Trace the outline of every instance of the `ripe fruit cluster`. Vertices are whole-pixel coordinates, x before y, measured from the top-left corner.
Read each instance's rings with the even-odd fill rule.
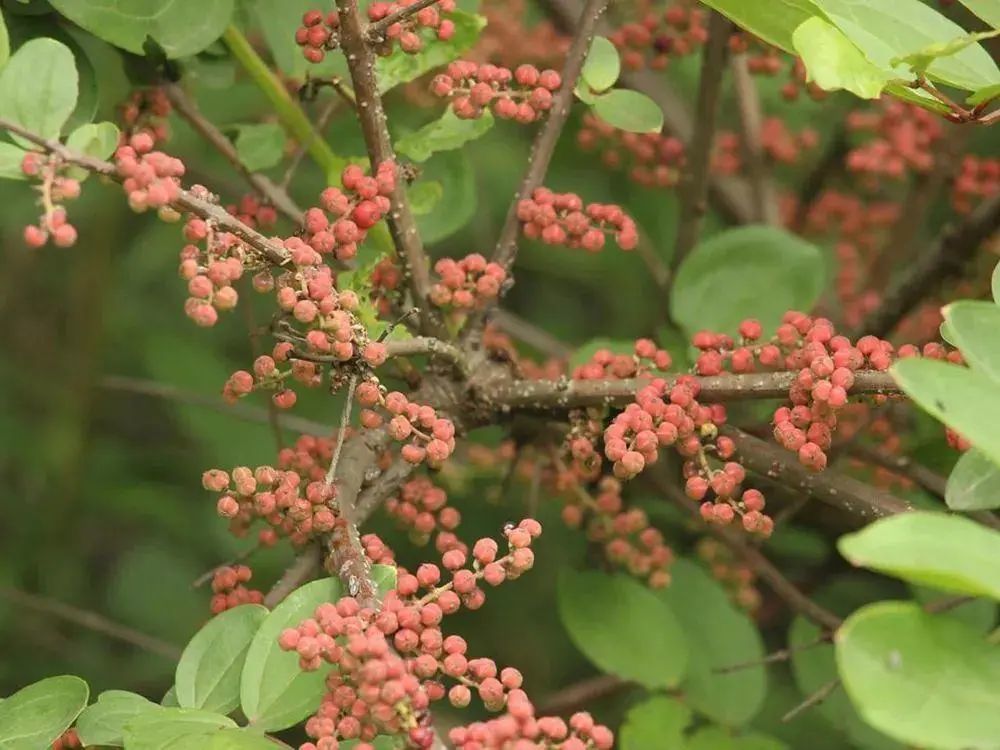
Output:
[[[565,245],[572,248],[582,248],[591,252],[597,252],[603,248],[608,234],[612,234],[619,247],[624,250],[632,250],[638,245],[638,231],[635,223],[618,205],[590,203],[585,206],[578,195],[571,193],[556,193],[541,186],[533,191],[532,197],[518,202],[517,213],[525,236],[553,245]]]
[[[335,9],[325,14],[321,11],[314,9],[304,13],[302,17],[302,25],[295,31],[295,41],[302,49],[303,55],[308,62],[315,63],[322,62],[328,50],[336,49],[339,45],[339,17]]]
[[[59,737],[54,740],[50,746],[50,750],[73,750],[83,747],[82,742],[79,738],[76,728],[70,728]]]
[[[185,312],[198,326],[211,327],[218,321],[218,312],[232,310],[238,302],[238,293],[232,284],[242,277],[248,255],[246,246],[233,234],[217,231],[211,223],[198,218],[191,218],[185,223],[184,234],[188,242],[181,251],[179,273],[182,279],[187,280],[189,296],[185,303]],[[205,251],[198,246],[204,242]]]
[[[669,352],[660,348],[650,339],[639,339],[634,343],[634,354],[616,354],[608,349],[598,349],[591,357],[589,361],[575,368],[571,374],[574,379],[590,380],[611,378],[616,379],[625,379],[649,374],[655,371],[666,372],[671,367],[672,359]]]
[[[403,20],[389,25],[385,30],[386,43],[379,50],[380,54],[389,54],[392,50],[394,42],[398,42],[400,48],[406,53],[414,54],[422,50],[425,42],[421,30],[431,30],[435,39],[448,42],[455,34],[455,25],[453,21],[441,15],[455,11],[456,5],[455,0],[439,0],[434,4],[423,8]],[[396,0],[392,2],[377,1],[369,5],[367,13],[371,22],[378,22],[415,4],[418,0]]]
[[[327,692],[316,714],[306,722],[306,733],[315,741],[302,744],[301,750],[336,747],[339,740],[355,738],[368,741],[380,733],[406,733],[412,747],[429,748],[434,736],[422,722],[431,703],[446,698],[456,707],[468,706],[474,690],[488,710],[498,711],[517,702],[522,681],[519,671],[508,668],[501,670],[490,659],[469,659],[464,639],[442,633],[442,618],[464,608],[477,610],[487,599],[482,582],[494,587],[531,569],[535,557],[529,545],[541,532],[541,526],[531,518],[504,530],[508,549],[501,557],[498,542],[485,537],[474,544],[471,556],[456,548],[443,553],[440,565],[424,562],[414,574],[400,569],[395,589],[386,594],[380,610],[362,607],[352,596],[318,606],[313,618],[283,632],[278,641],[282,649],[297,652],[302,670],[315,671],[325,662],[338,666],[327,678]],[[445,680],[455,683],[448,689]]]
[[[158,209],[167,207],[179,198],[181,191],[180,178],[185,174],[185,167],[181,161],[162,152],[153,150],[155,143],[152,135],[146,132],[138,132],[130,138],[127,145],[120,146],[115,153],[115,163],[119,173],[123,178],[122,186],[126,193],[129,205],[135,212],[143,212],[150,208]]]
[[[131,135],[144,133],[152,137],[156,144],[170,139],[170,131],[167,119],[173,108],[169,98],[163,88],[138,88],[121,107],[121,120],[125,134]]]
[[[685,494],[690,498],[701,503],[699,510],[702,518],[707,522],[728,525],[739,515],[744,530],[750,533],[756,533],[765,538],[772,534],[774,526],[773,519],[763,513],[766,499],[758,489],[742,489],[741,485],[745,479],[745,469],[736,461],[726,461],[720,469],[711,468],[703,452],[698,455],[698,461],[689,461],[684,464],[685,484]],[[721,436],[715,445],[720,458],[732,455],[731,440]],[[714,497],[706,500],[710,491]]]
[[[439,416],[431,406],[419,404],[408,399],[403,393],[396,391],[386,393],[376,382],[369,380],[359,384],[356,393],[357,402],[363,407],[360,418],[362,426],[372,430],[384,425],[389,436],[394,440],[403,444],[400,453],[403,459],[412,464],[426,463],[432,468],[439,468],[455,449],[455,426],[449,419]]]
[[[215,571],[211,582],[213,594],[210,606],[212,614],[217,614],[244,604],[262,604],[264,596],[261,591],[248,589],[245,584],[252,579],[252,571],[247,565],[235,565],[221,567]]]
[[[435,263],[434,270],[440,277],[440,282],[434,284],[430,291],[430,300],[434,305],[444,308],[451,308],[457,311],[466,311],[478,307],[498,297],[501,287],[507,276],[503,268],[497,264],[486,260],[484,256],[476,253],[456,261],[450,258],[442,258]]]
[[[979,157],[967,155],[962,160],[959,173],[956,177],[952,186],[952,206],[958,214],[965,214],[971,212],[979,201],[995,195],[1000,189],[1000,158]]]
[[[713,577],[723,585],[734,604],[752,613],[760,607],[762,600],[761,594],[755,585],[756,579],[755,571],[721,542],[711,537],[704,537],[698,541],[695,547],[695,554],[705,563]]]
[[[866,111],[853,111],[847,116],[846,124],[849,131],[856,134],[871,134],[870,139],[848,152],[846,166],[851,172],[866,176],[873,187],[878,185],[879,178],[901,180],[911,173],[922,174],[929,172],[934,164],[935,145],[944,137],[944,126],[939,116],[920,107],[895,100],[886,100],[875,109]]]
[[[279,215],[273,206],[261,202],[254,194],[248,194],[241,197],[237,203],[226,206],[226,211],[251,228],[270,229],[276,224]]]
[[[398,495],[387,499],[384,506],[388,514],[409,531],[409,538],[413,543],[421,546],[427,544],[435,533],[435,545],[438,551],[442,553],[452,549],[461,549],[465,547],[454,533],[461,521],[461,515],[457,509],[448,505],[448,498],[445,490],[437,486],[427,477],[416,477],[406,482],[400,489]]]
[[[814,129],[807,127],[796,133],[792,132],[782,118],[768,117],[763,120],[760,131],[760,146],[765,157],[776,164],[793,165],[799,162],[805,152],[815,149],[819,142],[819,135]],[[742,135],[731,131],[722,131],[717,136],[712,157],[712,169],[719,174],[738,174],[744,167],[744,159],[745,147]]]
[[[436,96],[450,98],[452,109],[456,116],[463,119],[477,119],[489,108],[497,117],[525,124],[538,120],[551,108],[554,94],[561,86],[561,76],[557,71],[548,69],[540,71],[534,66],[526,64],[518,66],[515,70],[487,63],[480,64],[465,60],[449,63],[445,74],[438,74],[432,81],[431,90]]]
[[[81,188],[78,180],[58,174],[63,169],[58,157],[44,155],[34,152],[27,152],[21,162],[21,171],[27,177],[38,180],[39,203],[43,210],[37,224],[25,226],[23,233],[24,242],[31,248],[40,248],[50,240],[58,247],[70,247],[75,244],[77,237],[77,229],[68,222],[66,209],[60,204],[79,198]]]
[[[685,157],[684,145],[679,138],[659,133],[631,133],[617,129],[590,113],[583,116],[582,124],[577,136],[577,144],[586,152],[599,151],[602,163],[613,169],[625,168],[632,181],[645,187],[670,188],[677,184]]]
[[[633,15],[640,20],[625,23],[610,35],[610,40],[619,50],[623,66],[631,71],[648,67],[654,70],[662,70],[666,68],[671,57],[682,57],[697,51],[708,39],[708,31],[705,23],[707,18],[705,10],[686,0],[669,3],[664,11],[660,5],[649,0],[641,0]]]

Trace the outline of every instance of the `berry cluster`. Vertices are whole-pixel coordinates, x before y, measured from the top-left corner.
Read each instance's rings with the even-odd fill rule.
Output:
[[[672,359],[668,351],[658,348],[655,342],[650,339],[639,339],[634,343],[634,354],[615,354],[607,349],[598,349],[591,357],[589,361],[575,368],[572,374],[572,378],[587,380],[612,378],[617,379],[625,379],[649,374],[655,370],[665,372],[671,367]]]
[[[598,484],[596,496],[592,497],[575,486],[562,510],[562,517],[565,523],[572,528],[584,527],[588,540],[602,544],[606,558],[613,564],[621,567],[633,575],[646,579],[652,588],[666,587],[670,580],[668,569],[673,559],[673,552],[665,545],[661,532],[650,525],[646,512],[637,508],[625,509],[621,493],[621,482],[611,477],[603,477]]]
[[[38,180],[39,203],[42,207],[42,213],[37,224],[26,226],[23,233],[24,242],[31,248],[40,248],[50,240],[58,247],[71,247],[77,241],[77,229],[68,222],[66,209],[60,204],[79,198],[81,190],[79,181],[67,176],[60,175],[63,165],[57,156],[47,156],[34,152],[27,152],[21,162],[21,171],[27,177]]]
[[[562,63],[569,48],[569,37],[561,33],[549,19],[543,19],[529,25],[523,21],[532,14],[526,0],[483,0],[478,11],[487,18],[487,23],[471,53],[477,61],[487,61],[511,67],[524,62],[531,62],[543,68],[557,66]]]
[[[255,196],[250,193],[240,198],[238,203],[226,206],[226,211],[251,228],[257,228],[270,229],[276,224],[278,216],[274,207],[261,201]]]
[[[706,522],[727,525],[739,515],[744,530],[750,533],[757,533],[766,538],[773,532],[774,523],[772,518],[764,514],[765,498],[759,490],[751,488],[743,490],[741,486],[745,478],[745,470],[738,462],[726,461],[721,469],[712,469],[703,454],[699,454],[700,461],[687,461],[684,467],[686,496],[700,503],[700,515]],[[720,458],[732,452],[731,441],[721,436],[716,445]],[[710,491],[714,497],[705,500]]]
[[[390,24],[385,30],[386,44],[378,51],[382,54],[389,54],[392,49],[392,43],[398,41],[399,46],[405,53],[414,54],[423,48],[424,40],[421,35],[421,31],[426,29],[433,32],[433,38],[442,41],[448,41],[454,36],[455,26],[453,21],[441,15],[455,11],[456,5],[455,0],[438,0],[435,4],[423,8],[399,22]],[[389,2],[379,0],[369,5],[367,13],[370,21],[378,22],[415,4],[418,0],[396,0]]]
[[[388,318],[392,315],[402,285],[403,275],[401,270],[392,257],[386,257],[377,262],[372,269],[369,281],[372,299],[378,314],[384,318]]]
[[[133,135],[141,132],[150,136],[157,144],[169,139],[170,133],[167,119],[173,108],[168,96],[162,88],[145,88],[134,91],[126,102],[121,106],[120,113],[124,134]]]
[[[302,17],[302,25],[295,31],[295,43],[301,47],[306,60],[312,63],[319,63],[323,61],[327,51],[337,48],[340,42],[339,35],[339,16],[335,9],[326,14],[319,10],[314,9],[304,13]]]
[[[50,746],[50,750],[73,750],[83,747],[82,742],[79,737],[76,729],[70,728],[64,732],[61,736],[55,739]]]
[[[432,535],[437,531],[436,546],[439,552],[445,552],[451,549],[461,549],[465,547],[454,533],[461,521],[461,515],[457,509],[448,505],[447,493],[426,477],[417,477],[405,483],[401,488],[398,495],[390,498],[384,504],[387,513],[408,530],[411,541],[418,545],[426,545],[430,540]]]
[[[954,181],[952,188],[952,205],[957,213],[964,214],[971,212],[980,200],[991,197],[1000,190],[1000,158],[979,157],[968,155],[962,159],[960,170]]]
[[[248,254],[246,246],[232,233],[217,231],[212,223],[196,218],[191,218],[185,223],[184,234],[188,242],[181,251],[179,273],[182,279],[186,280],[189,296],[185,303],[185,312],[198,326],[211,327],[218,321],[218,312],[232,310],[238,302],[238,294],[233,285],[243,275]],[[204,250],[194,243],[204,243]]]
[[[695,547],[695,553],[706,565],[713,577],[723,585],[733,602],[738,606],[752,613],[761,607],[762,595],[755,585],[756,577],[754,570],[736,555],[731,549],[721,542],[711,537],[704,537],[698,541]]]
[[[530,198],[519,201],[517,212],[525,236],[553,245],[565,245],[572,248],[581,248],[593,252],[601,250],[604,246],[607,234],[613,234],[617,245],[624,250],[632,250],[638,245],[638,231],[635,223],[618,205],[593,203],[584,206],[582,199],[574,193],[556,193],[546,188],[536,188]]]
[[[129,205],[135,212],[142,212],[150,208],[165,208],[178,199],[181,192],[180,178],[185,174],[184,164],[178,159],[159,151],[153,151],[155,143],[152,135],[147,132],[138,132],[130,138],[127,145],[120,146],[115,153],[115,162],[119,173],[123,178],[122,184],[128,198]]]
[[[313,618],[283,632],[278,641],[282,649],[297,652],[302,670],[318,670],[324,662],[338,666],[327,678],[328,690],[316,714],[306,722],[306,733],[315,741],[302,744],[301,750],[336,747],[340,739],[370,740],[379,733],[406,734],[413,747],[429,748],[434,736],[422,722],[430,703],[447,697],[454,706],[468,706],[474,689],[488,710],[500,711],[522,685],[521,674],[512,668],[500,670],[490,659],[471,659],[466,656],[467,646],[463,638],[442,633],[441,620],[463,608],[479,609],[487,596],[480,583],[496,586],[529,570],[534,563],[531,541],[542,532],[539,523],[529,519],[506,529],[507,552],[501,557],[498,542],[484,537],[474,544],[471,557],[457,548],[443,553],[441,566],[424,562],[414,574],[401,570],[394,590],[386,594],[380,611],[363,607],[351,596],[318,607]],[[455,682],[449,689],[443,682],[446,678]],[[441,582],[446,570],[451,580]]]
[[[658,9],[651,0],[642,0],[632,15],[640,20],[626,23],[613,32],[609,38],[619,51],[623,66],[631,71],[648,67],[654,70],[666,69],[671,57],[682,57],[697,51],[708,39],[707,13],[695,3],[684,0],[671,4],[664,10]]]
[[[438,74],[432,81],[431,90],[437,96],[451,98],[451,107],[456,116],[463,119],[478,119],[488,107],[497,117],[527,124],[535,121],[551,108],[555,92],[561,86],[561,77],[557,71],[549,69],[539,71],[534,65],[522,64],[513,71],[507,68],[487,63],[480,64],[465,60],[449,63],[445,74]]]
[[[815,149],[819,142],[819,134],[813,129],[807,127],[796,133],[790,131],[783,119],[775,117],[768,117],[763,120],[760,133],[760,145],[765,156],[775,164],[794,165],[799,162],[805,152]],[[745,149],[742,136],[734,132],[722,131],[717,136],[712,157],[712,169],[721,174],[737,174],[743,167]]]
[[[263,602],[263,595],[261,591],[248,589],[245,585],[252,577],[252,570],[246,565],[224,566],[216,570],[212,579],[212,587],[213,595],[210,606],[212,614],[217,614],[244,604],[259,604]]]
[[[502,285],[508,276],[501,266],[488,261],[481,254],[471,254],[457,261],[450,258],[444,258],[437,261],[434,268],[441,280],[433,285],[430,291],[430,299],[433,304],[443,308],[449,307],[462,311],[470,310],[498,297]]]
[[[512,748],[566,750],[610,750],[614,745],[614,735],[608,727],[596,723],[592,716],[586,712],[573,713],[568,722],[558,717],[536,717],[534,706],[523,690],[513,689],[507,695],[507,713],[497,718],[454,729],[449,734],[449,739],[455,743],[457,750],[506,750]]]
[[[944,136],[944,126],[939,116],[918,106],[895,100],[886,100],[876,110],[852,111],[846,119],[847,129],[853,133],[871,134],[871,138],[850,151],[846,160],[846,166],[851,172],[867,176],[871,185],[876,186],[880,177],[899,181],[910,173],[928,173],[934,165],[934,147]]]
[[[396,391],[385,393],[383,389],[373,381],[365,381],[357,386],[356,397],[363,408],[360,418],[364,428],[373,429],[385,424],[387,432],[392,439],[403,444],[399,455],[406,461],[415,465],[424,462],[432,468],[439,468],[455,448],[455,426],[449,419],[439,416],[431,406],[410,401],[403,393]],[[376,411],[377,406],[385,415]]]
[[[599,151],[602,162],[611,169],[625,168],[631,180],[645,187],[667,188],[674,187],[678,182],[685,155],[683,143],[677,137],[656,133],[632,133],[616,129],[591,113],[583,115],[582,124],[577,136],[577,144],[586,152]]]

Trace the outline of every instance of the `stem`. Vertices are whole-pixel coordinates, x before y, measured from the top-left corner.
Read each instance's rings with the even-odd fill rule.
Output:
[[[357,376],[353,374],[350,378],[342,413],[335,447],[328,470],[325,477],[325,484],[330,487],[334,485],[337,468],[347,432],[351,414],[357,382]]]

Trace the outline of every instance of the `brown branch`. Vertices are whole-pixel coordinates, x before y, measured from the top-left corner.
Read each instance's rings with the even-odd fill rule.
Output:
[[[846,449],[847,453],[857,458],[888,470],[898,475],[909,479],[927,491],[941,499],[945,497],[946,478],[915,462],[911,457],[892,454],[882,449],[864,444],[857,441],[853,441]]]
[[[319,546],[314,544],[303,550],[274,586],[267,593],[262,603],[271,610],[298,588],[313,578],[319,572],[321,559]]]
[[[386,344],[389,357],[406,357],[422,355],[430,355],[439,356],[453,364],[464,375],[469,375],[469,366],[463,353],[459,348],[449,343],[433,337],[415,337],[406,339],[387,341]]]
[[[711,164],[711,154],[716,130],[723,76],[728,49],[731,24],[725,17],[713,10],[709,19],[709,38],[704,48],[695,115],[697,126],[688,145],[685,163],[678,186],[678,193],[681,203],[678,226],[670,268],[674,274],[698,241],[702,220],[707,210],[707,203]]]
[[[271,263],[282,266],[291,261],[284,248],[237,219],[220,206],[197,197],[188,191],[182,191],[178,200],[172,204],[174,208],[187,212],[213,223],[217,229],[235,235],[262,254]],[[74,152],[56,140],[45,138],[5,118],[0,118],[0,128],[21,136],[47,151],[57,155],[64,161],[116,180],[120,179],[115,165],[106,161]]]
[[[258,195],[299,226],[303,221],[303,213],[286,192],[264,175],[251,171],[245,166],[232,142],[212,123],[204,117],[183,89],[177,83],[168,83],[164,88],[175,110],[211,145],[229,162]]]
[[[588,0],[573,19],[574,29],[572,41],[561,71],[561,85],[553,99],[552,106],[532,145],[528,168],[522,180],[516,196],[509,209],[494,252],[493,260],[509,272],[516,258],[520,225],[517,215],[518,204],[521,200],[530,198],[534,190],[543,184],[556,146],[569,116],[574,99],[574,91],[593,38],[599,17],[604,12],[608,0]]]
[[[48,615],[54,616],[168,659],[176,661],[183,651],[175,645],[116,622],[100,614],[35,594],[22,591],[18,589],[2,586],[0,590],[0,596],[16,605]]]
[[[538,710],[539,715],[552,716],[558,716],[574,713],[587,707],[594,702],[617,694],[635,685],[614,675],[601,674],[564,687],[546,697],[542,702]]]
[[[763,119],[760,97],[749,69],[746,54],[732,55],[730,62],[737,103],[740,114],[744,158],[747,168],[755,210],[755,218],[758,222],[774,225],[780,224],[780,218],[774,185],[769,175],[761,138]]]
[[[786,723],[790,721],[803,712],[814,706],[818,705],[824,701],[842,684],[839,677],[830,681],[822,686],[800,703],[781,717],[781,722]]]
[[[508,310],[497,308],[491,313],[491,321],[509,335],[541,352],[557,358],[568,358],[575,350],[551,334]]]
[[[376,55],[366,42],[363,23],[357,0],[337,0],[341,29],[341,42],[350,73],[357,102],[357,113],[373,173],[381,163],[395,160],[385,112],[376,76]],[[392,197],[392,207],[386,219],[397,251],[409,276],[415,305],[420,308],[422,326],[427,333],[437,333],[440,326],[434,325],[428,312],[428,298],[430,287],[429,263],[411,209],[403,180],[399,179]]]
[[[486,404],[503,411],[518,410],[557,410],[600,405],[622,406],[632,401],[640,388],[649,383],[649,379],[601,380],[565,380],[509,381],[497,384],[477,394]],[[796,375],[793,371],[697,377],[701,387],[699,400],[710,402],[750,399],[785,398]],[[899,394],[900,390],[888,373],[873,371],[858,371],[855,376],[855,382],[850,391],[851,395],[870,394]]]
[[[832,636],[832,631],[825,631],[813,640],[797,646],[791,646],[778,650],[758,659],[737,663],[714,669],[713,671],[720,674],[726,674],[765,665],[787,661],[795,654],[829,642]]]
[[[944,282],[960,275],[965,265],[975,254],[980,245],[1000,228],[1000,193],[986,200],[972,213],[959,223],[946,228],[932,246],[913,262],[895,284],[891,286],[879,307],[868,316],[861,326],[861,333],[883,337],[890,333],[896,326],[912,309],[939,289]]]
[[[386,30],[392,25],[406,20],[425,8],[439,2],[439,0],[419,0],[411,5],[404,7],[380,20],[369,25],[365,32],[365,39],[368,43],[377,44],[384,42]]]

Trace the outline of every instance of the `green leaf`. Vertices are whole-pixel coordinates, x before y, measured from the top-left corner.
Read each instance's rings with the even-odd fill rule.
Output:
[[[620,73],[620,61],[617,49],[611,41],[602,36],[595,36],[592,41],[590,49],[581,72],[581,77],[592,92],[599,93],[607,90],[617,81]]]
[[[759,0],[701,0],[704,4],[716,10],[763,40],[788,52],[794,52],[793,33],[801,24],[813,17],[824,16],[813,0],[772,0],[766,3]]]
[[[372,567],[371,579],[376,585],[377,591],[380,599],[385,596],[388,592],[394,590],[396,586],[398,573],[398,568],[394,565],[377,564]]]
[[[182,735],[169,743],[169,750],[275,750],[280,746],[266,736],[251,729],[242,729],[224,728],[202,733],[191,733]]]
[[[627,89],[614,89],[596,97],[592,105],[593,113],[613,127],[629,132],[642,133],[658,133],[663,127],[663,113],[658,104],[646,95]]]
[[[176,686],[172,685],[164,695],[160,703],[161,706],[166,707],[179,707],[176,692]]]
[[[992,302],[984,301],[962,300],[946,306],[942,311],[954,343],[961,351],[964,358],[972,368],[996,380],[1000,380],[1000,340],[996,337],[1000,327],[1000,306]]]
[[[917,511],[881,519],[859,531],[839,538],[838,547],[842,555],[854,565],[866,567],[913,582],[960,594],[1000,598],[1000,581],[996,574],[1000,567],[1000,533],[959,516]]]
[[[87,707],[80,715],[76,724],[76,729],[84,746],[97,745],[110,745],[120,747],[123,743],[124,726],[140,714],[151,711],[160,711],[162,707],[135,693],[118,690],[109,690],[101,693],[95,703]]]
[[[619,750],[648,750],[655,747],[672,748],[684,748],[684,731],[691,722],[692,712],[688,707],[673,698],[661,695],[655,695],[632,707],[626,715],[619,734]]]
[[[180,58],[201,52],[220,37],[233,16],[235,0],[175,0],[165,3],[160,0],[51,0],[51,4],[61,13],[78,25],[102,39],[135,54],[144,55],[146,39],[150,38],[163,49],[168,58]]]
[[[991,290],[994,303],[1000,305],[1000,262],[994,268],[991,278]]]
[[[945,42],[965,35],[966,31],[933,8],[919,0],[895,0],[890,4],[868,0],[812,0],[826,15],[829,21],[840,29],[878,69],[892,70],[897,78],[909,75],[906,66],[893,66],[892,60],[940,42]],[[934,60],[927,69],[928,76],[941,82],[972,91],[1000,81],[1000,69],[981,45],[974,44],[950,56]]]
[[[997,602],[984,598],[974,598],[941,612],[938,616],[945,616],[958,620],[982,635],[988,634],[993,628],[996,622],[997,608]],[[953,597],[946,592],[924,586],[910,585],[915,601],[925,607],[929,604]]]
[[[75,109],[78,93],[78,75],[72,52],[64,45],[49,38],[37,38],[26,43],[17,50],[0,73],[0,115],[43,137],[58,138],[62,128]],[[12,135],[12,139],[32,148],[30,143]]]
[[[469,50],[476,42],[482,29],[486,24],[486,17],[458,10],[447,14],[455,26],[455,33],[448,41],[435,40],[426,42],[421,50],[414,54],[408,54],[397,46],[389,56],[378,58],[376,62],[376,72],[379,93],[384,93],[401,84],[414,80],[430,70],[444,65],[459,57]]]
[[[685,750],[787,750],[788,746],[778,739],[759,733],[754,733],[735,735],[723,727],[707,726],[700,729],[689,738],[685,746]]]
[[[1000,470],[995,463],[976,450],[972,449],[963,454],[952,470],[947,481],[945,493],[946,504],[953,510],[967,512],[1000,508]]]
[[[22,171],[21,166],[25,154],[25,150],[16,145],[4,142],[0,142],[0,178],[16,180],[24,180],[25,176]]]
[[[282,127],[276,123],[245,124],[238,126],[238,132],[235,142],[236,149],[242,163],[249,171],[256,171],[270,168],[280,163],[284,155],[286,140],[285,133]]]
[[[1000,391],[996,382],[985,375],[962,366],[930,359],[908,358],[894,364],[891,373],[904,392],[926,411],[962,435],[1000,466]]]
[[[463,227],[475,216],[478,204],[477,185],[472,165],[465,150],[455,150],[436,154],[433,158],[424,163],[421,181],[433,181],[439,183],[448,200],[439,203],[427,214],[416,217],[418,229],[425,243],[430,245],[453,234]]]
[[[212,712],[197,709],[179,708],[162,708],[158,711],[142,712],[125,724],[123,735],[126,750],[175,750],[177,741],[190,735],[204,735],[207,731],[228,728],[235,728],[236,724],[229,717]]]
[[[815,17],[803,23],[793,34],[793,43],[805,66],[808,80],[827,91],[846,90],[864,99],[874,99],[879,97],[891,76],[871,63],[857,47],[837,28],[821,18]]]
[[[681,264],[670,295],[671,316],[690,335],[701,329],[733,333],[744,318],[758,318],[766,332],[776,329],[784,313],[791,309],[810,311],[825,286],[825,266],[822,254],[817,247],[781,229],[761,226],[750,226],[722,232],[699,244]]]
[[[438,205],[444,194],[443,186],[438,181],[425,181],[421,180],[407,188],[411,209],[415,217],[429,214]]]
[[[674,688],[684,675],[687,662],[687,647],[683,632],[672,610],[651,591],[633,579],[622,575],[613,576],[595,572],[577,572],[565,570],[560,574],[558,585],[558,603],[561,619],[573,642],[589,660],[601,669],[649,688]]]
[[[967,98],[966,102],[971,106],[976,106],[985,102],[988,102],[1000,96],[1000,83],[986,86],[976,90]]]
[[[837,664],[844,686],[861,715],[875,727],[901,741],[924,747],[951,750],[974,747],[995,747],[1000,736],[1000,649],[988,645],[976,631],[952,618],[929,615],[913,602],[880,602],[856,611],[838,630],[835,637]]]
[[[718,723],[734,726],[744,725],[757,714],[763,705],[767,689],[767,675],[763,665],[722,673],[717,670],[737,664],[759,660],[766,654],[759,630],[747,616],[732,605],[724,589],[698,565],[688,560],[676,560],[671,569],[671,584],[657,594],[668,604],[680,623],[688,646],[688,663],[687,672],[681,687],[690,706]]]
[[[212,618],[191,640],[185,648],[177,666],[175,678],[178,702],[183,708],[197,708],[226,714],[240,705],[240,680],[245,659],[253,638],[269,611],[261,605],[246,604],[226,611]]]
[[[1000,0],[958,0],[974,14],[994,29],[1000,29]]]
[[[292,593],[265,618],[250,645],[243,670],[240,689],[241,708],[252,725],[265,731],[280,730],[296,724],[315,710],[325,690],[325,678],[332,667],[324,667],[312,672],[303,672],[299,667],[297,653],[282,651],[278,645],[278,638],[284,629],[296,626],[313,615],[318,606],[326,602],[335,602],[342,596],[339,580],[331,577],[311,582]]]
[[[0,12],[0,70],[4,67],[10,56],[10,48],[9,35],[2,12]]]
[[[423,162],[436,152],[458,149],[470,141],[480,138],[494,126],[494,116],[488,111],[484,111],[481,117],[474,119],[460,119],[448,108],[441,117],[416,131],[399,139],[396,145],[397,152],[406,156],[416,162]]]
[[[918,51],[892,59],[891,65],[907,65],[915,76],[923,76],[931,64],[936,60],[954,55],[966,48],[983,40],[997,36],[1000,32],[993,31],[968,34],[949,41],[934,43]]]
[[[318,7],[315,0],[250,0],[246,3],[255,22],[255,27],[264,36],[277,68],[287,76],[299,81],[305,80],[307,71],[312,77],[320,78],[333,75],[347,76],[346,60],[342,54],[335,52],[328,54],[320,64],[309,63],[303,56],[302,48],[295,43],[295,31],[300,25],[304,13]]]
[[[0,750],[37,750],[47,747],[70,726],[87,704],[89,693],[88,684],[79,677],[65,675],[47,678],[27,686],[0,702]]]
[[[113,154],[117,147],[120,135],[119,130],[115,124],[110,122],[84,124],[68,135],[66,145],[73,150],[100,159],[107,159]]]

